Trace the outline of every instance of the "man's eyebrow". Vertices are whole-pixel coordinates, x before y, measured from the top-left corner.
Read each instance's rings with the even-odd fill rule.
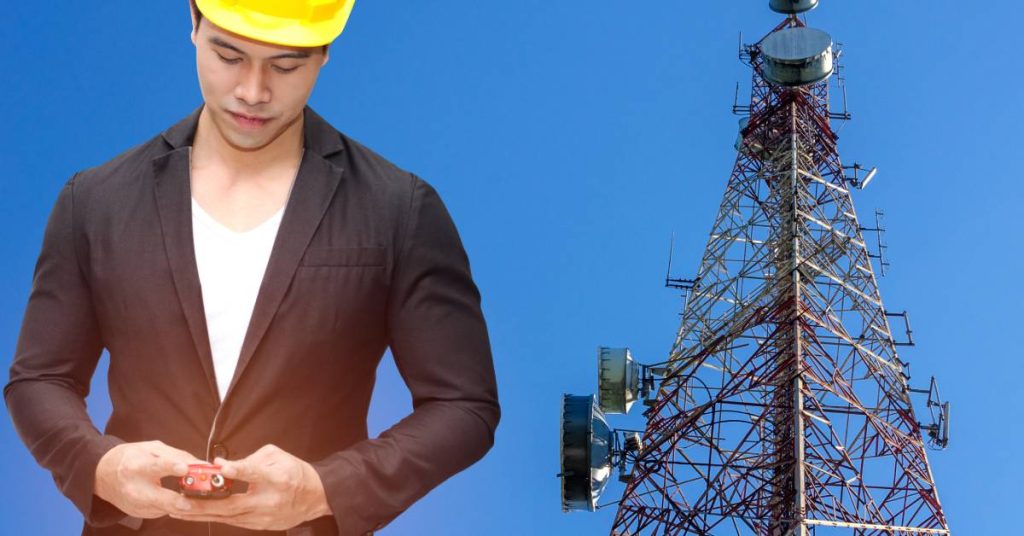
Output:
[[[284,59],[288,58],[301,59],[305,59],[311,56],[311,52],[301,51],[292,52],[276,55],[269,58],[270,59]],[[245,52],[231,44],[215,36],[209,38],[209,42],[214,45],[227,48],[243,55],[248,56]]]

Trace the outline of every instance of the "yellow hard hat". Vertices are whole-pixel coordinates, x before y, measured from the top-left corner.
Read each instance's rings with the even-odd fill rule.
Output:
[[[221,28],[255,40],[287,46],[312,47],[329,44],[343,32],[355,0],[194,0],[202,15]]]

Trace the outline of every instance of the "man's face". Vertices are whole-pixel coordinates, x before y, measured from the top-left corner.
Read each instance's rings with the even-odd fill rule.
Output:
[[[193,31],[192,40],[196,47],[198,79],[209,117],[224,140],[239,150],[257,150],[271,143],[290,126],[300,119],[321,68],[329,58],[322,47],[290,47],[271,44],[250,39],[216,26],[210,20],[203,18],[198,28]],[[238,116],[254,117],[262,120],[249,120]]]

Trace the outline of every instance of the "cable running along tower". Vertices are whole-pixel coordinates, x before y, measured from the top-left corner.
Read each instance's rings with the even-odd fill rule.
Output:
[[[649,366],[635,362],[628,349],[599,348],[599,396],[564,396],[561,425],[562,504],[564,510],[591,510],[603,506],[617,507],[612,535],[654,534],[792,536],[950,534],[925,451],[925,441],[941,449],[948,440],[949,404],[941,400],[933,379],[927,389],[911,389],[908,364],[898,356],[897,347],[913,344],[907,313],[886,311],[879,293],[872,258],[883,268],[880,218],[867,228],[859,223],[850,192],[871,182],[876,171],[841,164],[832,121],[850,119],[847,113],[830,111],[830,80],[841,88],[833,42],[827,33],[807,27],[797,14],[816,7],[817,0],[771,0],[771,7],[787,18],[757,43],[741,47],[741,58],[753,71],[750,104],[734,110],[743,115],[735,164],[695,279],[667,279],[667,285],[686,290],[680,329],[667,361]],[[609,429],[605,413],[626,413],[638,399],[644,399],[646,428],[643,434]],[[626,486],[620,501],[596,505],[614,467]],[[915,393],[928,394],[923,404],[932,420],[919,423],[911,399]],[[864,235],[878,235],[878,254],[872,254]]]

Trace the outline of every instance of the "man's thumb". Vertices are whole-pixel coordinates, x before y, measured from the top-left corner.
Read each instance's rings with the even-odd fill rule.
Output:
[[[172,470],[174,475],[179,476],[183,476],[187,474],[188,470],[188,464],[179,461],[172,464]]]

